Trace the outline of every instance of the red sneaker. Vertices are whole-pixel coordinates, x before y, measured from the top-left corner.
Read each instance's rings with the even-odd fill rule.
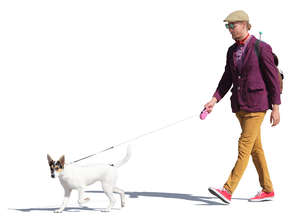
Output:
[[[214,195],[220,199],[224,202],[228,204],[232,203],[231,202],[231,194],[227,192],[227,190],[223,188],[224,189],[218,189],[210,187],[209,189],[208,189],[210,193]]]
[[[248,201],[251,202],[255,202],[268,201],[272,201],[274,197],[274,192],[267,193],[263,191],[261,191],[254,197],[249,199]]]

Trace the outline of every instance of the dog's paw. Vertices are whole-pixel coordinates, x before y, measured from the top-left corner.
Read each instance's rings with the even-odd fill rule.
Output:
[[[62,213],[64,211],[60,209],[56,209],[58,210],[54,210],[54,213]]]
[[[122,208],[125,207],[125,202],[121,202],[121,206]]]

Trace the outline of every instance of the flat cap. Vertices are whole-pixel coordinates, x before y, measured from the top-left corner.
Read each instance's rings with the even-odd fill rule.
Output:
[[[231,13],[225,18],[224,22],[230,22],[245,21],[249,21],[249,19],[248,15],[245,11],[241,10],[237,10],[239,11],[235,11]]]

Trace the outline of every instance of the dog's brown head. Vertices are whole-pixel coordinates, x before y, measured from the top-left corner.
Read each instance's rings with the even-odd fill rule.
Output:
[[[65,163],[65,159],[64,155],[61,157],[60,158],[58,161],[54,161],[48,153],[47,155],[48,162],[50,169],[51,173],[51,177],[54,178],[55,178],[55,172],[59,173],[63,171]]]

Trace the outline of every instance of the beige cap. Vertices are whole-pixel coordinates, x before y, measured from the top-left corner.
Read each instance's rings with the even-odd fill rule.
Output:
[[[239,11],[235,11],[230,14],[225,18],[224,22],[230,22],[245,21],[249,21],[249,19],[248,15],[245,11],[241,10],[237,10]]]

